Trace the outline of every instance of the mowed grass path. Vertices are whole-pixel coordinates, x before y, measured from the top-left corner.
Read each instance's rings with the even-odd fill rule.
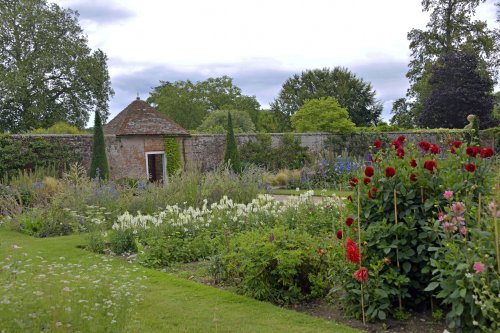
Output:
[[[361,332],[355,329],[261,302],[225,291],[184,280],[116,258],[93,254],[78,248],[85,243],[84,237],[80,235],[43,239],[37,239],[0,228],[0,311],[0,332],[77,332],[289,332]],[[123,281],[131,281],[130,285]]]

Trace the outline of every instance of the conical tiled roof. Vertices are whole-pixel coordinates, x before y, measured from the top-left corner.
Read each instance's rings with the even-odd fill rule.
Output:
[[[137,98],[106,125],[104,127],[104,132],[107,134],[112,134],[120,136],[127,135],[157,135],[180,136],[188,136],[191,134],[175,122],[162,114],[152,107],[146,102]]]

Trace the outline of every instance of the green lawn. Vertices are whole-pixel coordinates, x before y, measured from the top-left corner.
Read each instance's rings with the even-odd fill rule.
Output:
[[[0,228],[0,332],[149,332],[355,332],[360,331],[245,297],[185,280],[123,260],[90,253],[78,248],[86,240],[80,235],[43,239],[37,239]]]
[[[320,190],[322,189],[315,189],[317,190],[313,190],[315,196],[330,196],[334,194],[340,197],[347,197],[347,196],[352,194],[352,192],[348,191],[341,191],[326,189]],[[290,189],[274,189],[269,193],[279,195],[300,195],[310,190],[305,190],[301,189],[297,191],[298,190]]]

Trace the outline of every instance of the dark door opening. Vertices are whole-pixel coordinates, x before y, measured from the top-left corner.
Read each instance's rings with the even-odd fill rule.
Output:
[[[165,169],[164,160],[164,154],[149,153],[147,156],[147,164],[148,178],[150,182],[163,182],[164,180]]]

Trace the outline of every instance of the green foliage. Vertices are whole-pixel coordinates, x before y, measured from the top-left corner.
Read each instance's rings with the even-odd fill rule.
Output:
[[[412,101],[412,112],[415,117],[419,116],[427,98],[434,90],[428,85],[431,77],[431,71],[435,65],[438,58],[450,52],[458,51],[463,52],[472,52],[480,61],[480,70],[483,77],[495,78],[498,71],[497,55],[499,50],[499,45],[496,32],[488,29],[486,22],[472,19],[477,7],[486,0],[459,0],[455,1],[439,0],[423,0],[422,4],[424,12],[430,12],[430,19],[425,30],[413,29],[407,34],[410,42],[411,59],[407,75],[411,84],[407,95]]]
[[[216,110],[237,110],[247,112],[250,116],[254,124],[259,124],[259,111],[260,105],[254,96],[247,96],[242,94],[241,89],[233,84],[232,78],[223,75],[222,77],[212,78],[194,83],[188,80],[172,82],[166,81],[161,81],[159,86],[155,87],[147,101],[151,104],[155,105],[156,109],[178,123],[183,127],[187,129],[195,129],[199,127],[205,118],[212,112]]]
[[[399,98],[394,101],[392,107],[391,114],[393,114],[390,120],[390,124],[396,126],[407,129],[411,129],[415,127],[415,116],[411,109],[411,104],[404,98]]]
[[[225,269],[225,279],[231,283],[235,284],[240,292],[256,299],[269,301],[280,304],[295,303],[306,299],[324,296],[328,290],[327,273],[330,266],[329,262],[334,257],[322,249],[318,249],[319,240],[305,232],[281,227],[243,233],[231,239],[229,246],[223,254],[222,264]]]
[[[41,168],[53,167],[56,170],[61,170],[71,163],[81,160],[81,155],[65,145],[56,142],[52,143],[41,137],[20,137],[14,138],[10,135],[6,134],[0,134],[0,174],[4,183],[8,183],[9,178],[24,170],[31,171]],[[49,174],[51,177],[55,174]]]
[[[107,102],[113,93],[107,68],[107,56],[100,50],[92,52],[87,43],[87,38],[78,23],[78,17],[75,11],[62,8],[56,4],[49,4],[46,0],[19,1],[1,0],[0,5],[0,21],[4,23],[0,28],[0,90],[2,97],[0,101],[0,131],[8,131],[14,133],[21,133],[37,128],[47,128],[61,121],[67,122],[79,128],[83,128],[87,121],[91,112],[97,109],[106,118],[109,113]]]
[[[417,147],[411,143],[402,147],[404,155],[392,148],[385,150],[372,149],[374,175],[366,185],[362,182],[366,174],[359,174],[353,201],[357,202],[359,192],[362,239],[365,243],[361,246],[362,262],[369,270],[369,274],[377,277],[377,286],[365,284],[367,313],[377,313],[381,310],[390,313],[398,306],[398,297],[401,297],[403,304],[406,308],[418,306],[429,299],[431,289],[425,289],[433,276],[433,260],[445,260],[438,252],[443,246],[443,240],[451,236],[462,239],[460,232],[467,233],[463,226],[470,228],[477,226],[476,210],[479,194],[484,198],[491,193],[492,167],[493,160],[467,156],[465,144],[458,148],[453,148],[456,153],[451,153],[451,140],[439,143],[440,152],[435,154]],[[359,283],[353,280],[347,286],[347,305],[351,311],[359,314]],[[452,202],[465,201],[467,208],[462,226],[458,221],[462,218],[449,214],[447,208]],[[434,161],[436,165],[432,172],[424,166],[426,161]],[[474,163],[477,169],[473,172],[466,171],[465,165],[469,163]],[[386,171],[388,167],[394,168],[396,174],[392,177],[388,176]],[[453,199],[445,199],[444,191],[453,191]],[[356,216],[356,204],[350,203],[352,215]],[[454,233],[447,232],[447,223],[452,223]],[[397,224],[395,217],[394,190],[396,194]],[[444,217],[440,220],[439,214],[448,214],[450,222]],[[378,266],[387,259],[391,263]],[[416,162],[416,166],[411,165],[412,158]]]
[[[436,297],[443,300],[443,304],[450,309],[446,317],[450,329],[473,333],[486,332],[498,332],[500,320],[500,300],[498,296],[500,292],[500,274],[496,268],[495,237],[491,219],[486,219],[486,228],[469,228],[469,237],[461,239],[451,238],[445,240],[444,246],[438,249],[440,260],[432,260],[432,265],[435,270],[435,280],[428,285],[427,290],[440,290]],[[481,273],[474,270],[475,263],[481,263],[486,268]]]
[[[329,97],[306,100],[302,106],[296,113],[292,115],[291,120],[293,128],[298,132],[348,132],[354,130],[355,124],[350,120],[348,111],[340,106],[335,98]]]
[[[228,129],[228,111],[222,110],[216,110],[211,112],[203,121],[201,125],[198,127],[198,131],[205,133],[227,133]],[[251,133],[255,132],[255,126],[248,112],[235,110],[230,110],[231,115],[233,124],[233,129],[235,133]]]
[[[104,135],[103,131],[101,118],[99,112],[96,112],[95,115],[94,127],[93,144],[91,164],[89,172],[90,177],[92,178],[107,179],[109,174],[108,162],[107,160],[105,146]]]
[[[332,97],[336,99],[341,107],[348,110],[350,119],[358,126],[367,126],[374,125],[379,119],[382,110],[382,106],[375,98],[375,92],[372,87],[371,84],[358,77],[347,69],[342,67],[336,67],[332,69],[327,68],[303,71],[300,75],[296,74],[285,81],[279,95],[271,105],[271,109],[274,113],[279,126],[280,133],[291,129],[290,117],[298,111],[303,105],[306,100],[328,97]]]
[[[44,128],[39,128],[29,132],[29,134],[85,134],[86,132],[79,129],[75,126],[72,125],[65,122],[58,122],[46,129]]]
[[[311,160],[311,156],[308,152],[308,148],[302,146],[300,138],[295,136],[291,133],[283,134],[279,147],[272,147],[271,135],[262,133],[257,135],[255,141],[249,141],[241,147],[241,157],[243,162],[249,164],[253,164],[271,171],[277,171],[281,169],[299,169]]]
[[[228,122],[227,128],[228,128],[226,139],[226,147],[224,157],[224,162],[230,165],[231,168],[234,172],[239,173],[242,171],[241,163],[237,145],[234,135],[232,121],[232,117],[230,112],[228,112],[227,122]]]
[[[481,120],[481,125],[485,128],[493,126],[499,122],[492,119],[493,101],[492,90],[493,92],[493,83],[490,78],[482,76],[478,71],[479,64],[475,56],[464,52],[451,52],[441,56],[431,70],[432,76],[428,82],[432,91],[425,101],[423,109],[418,118],[418,122],[423,126],[432,128],[434,127],[463,128],[467,123],[467,116],[473,111]]]
[[[182,168],[182,163],[180,153],[180,146],[178,140],[174,137],[166,137],[164,140],[166,159],[167,157],[167,173],[170,178],[175,173]]]

